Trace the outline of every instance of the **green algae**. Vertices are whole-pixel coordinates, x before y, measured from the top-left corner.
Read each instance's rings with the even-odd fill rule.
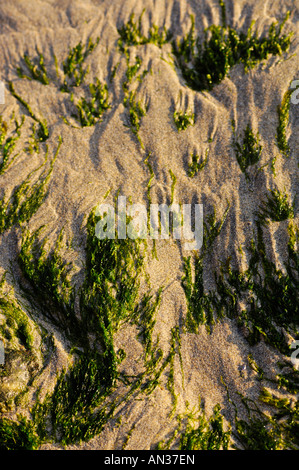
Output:
[[[60,88],[61,92],[70,92],[71,87],[78,87],[83,83],[86,76],[89,72],[89,68],[87,66],[84,70],[83,66],[84,62],[87,58],[93,51],[99,43],[99,39],[98,37],[94,43],[90,37],[87,44],[84,49],[84,47],[81,40],[77,45],[70,49],[67,58],[63,62],[62,66],[63,70],[65,76],[64,81]]]
[[[48,156],[48,148],[46,151],[45,162],[37,168],[29,173],[23,182],[14,189],[10,197],[6,199],[5,194],[0,201],[0,234],[17,224],[19,225],[30,220],[35,213],[39,209],[45,198],[47,193],[47,185],[52,173],[54,164],[59,152],[62,141],[60,136],[56,152],[49,165],[49,169],[44,169],[36,181],[33,178],[35,173],[46,164]]]
[[[98,122],[101,122],[104,112],[111,107],[109,103],[109,98],[107,86],[106,84],[102,84],[97,78],[95,83],[89,83],[89,93],[90,97],[86,98],[82,96],[75,105],[77,110],[77,115],[73,115],[76,119],[80,123],[81,127],[89,127],[94,125]]]
[[[224,422],[222,414],[220,412],[220,406],[218,403],[213,409],[213,413],[208,419],[200,405],[197,410],[189,410],[189,405],[187,402],[185,413],[177,416],[178,425],[168,441],[160,441],[157,446],[157,450],[166,450],[170,449],[174,442],[177,442],[177,447],[180,451],[201,450],[227,450],[230,444],[231,430],[224,431]]]
[[[292,205],[289,201],[289,198],[286,192],[282,192],[277,189],[270,190],[268,195],[266,195],[266,199],[260,207],[259,213],[259,217],[261,221],[266,221],[270,219],[271,221],[280,222],[285,220],[294,218],[294,201]]]
[[[119,48],[124,53],[126,46],[135,46],[149,44],[154,44],[160,48],[166,43],[170,41],[170,32],[165,29],[167,28],[159,28],[157,25],[153,24],[150,28],[146,37],[142,32],[142,17],[145,11],[144,9],[143,11],[138,20],[139,21],[134,21],[135,16],[134,13],[131,14],[128,22],[123,25],[118,31],[120,37],[118,41]]]
[[[17,93],[16,92],[14,86],[12,82],[9,82],[9,89],[12,95],[13,96],[24,106],[28,113],[31,118],[33,119],[37,122],[39,126],[37,132],[37,136],[40,142],[45,142],[49,137],[49,132],[47,124],[47,122],[45,119],[43,120],[36,116],[32,110],[29,104]]]
[[[290,102],[292,90],[287,90],[283,97],[281,104],[277,107],[278,121],[277,131],[276,136],[276,140],[277,146],[281,153],[286,157],[288,157],[290,153],[290,148],[288,142],[287,143],[286,131],[289,119]]]
[[[260,161],[262,149],[262,145],[258,142],[260,141],[259,132],[255,135],[252,130],[251,126],[248,124],[245,129],[243,135],[242,143],[238,142],[235,131],[235,124],[233,120],[232,125],[234,135],[233,146],[236,156],[236,158],[239,164],[241,171],[247,175],[247,171],[248,167],[256,164]]]
[[[174,121],[175,124],[178,131],[181,131],[186,130],[189,126],[194,125],[195,121],[195,114],[190,112],[184,112],[179,110],[175,110],[173,115]]]
[[[23,58],[26,68],[26,72],[31,75],[27,75],[23,70],[23,67],[17,67],[17,73],[20,78],[25,78],[29,80],[34,80],[38,81],[44,85],[49,85],[50,81],[44,62],[44,56],[40,53],[38,53],[38,58],[34,60],[30,58],[28,54],[24,54]]]
[[[46,247],[47,241],[39,242],[40,230],[32,234],[24,232],[19,260],[24,279],[22,287],[26,298],[36,312],[41,312],[44,319],[62,331],[72,347],[74,362],[68,370],[63,370],[57,378],[53,392],[47,394],[42,402],[38,397],[31,411],[33,420],[32,427],[33,432],[40,437],[40,444],[51,439],[66,444],[88,440],[100,432],[111,417],[118,406],[137,394],[149,395],[156,389],[166,368],[170,367],[169,389],[174,398],[173,371],[175,354],[179,354],[179,338],[177,330],[173,333],[169,352],[163,359],[163,352],[158,346],[158,340],[154,342],[152,338],[155,321],[155,315],[160,303],[160,294],[154,299],[148,292],[139,299],[139,276],[143,263],[143,259],[139,244],[130,240],[107,239],[99,240],[95,235],[95,229],[98,218],[92,211],[87,222],[86,261],[85,278],[81,287],[77,290],[72,284],[70,266],[62,259],[61,250],[64,245],[62,231],[53,249],[49,251]],[[128,377],[117,370],[119,365],[126,357],[124,350],[115,350],[113,334],[127,323],[135,324],[139,331],[138,338],[144,346],[144,358],[145,370],[136,376]],[[112,401],[108,398],[119,382],[126,384],[126,394]],[[79,299],[79,313],[75,309],[75,298]]]
[[[225,78],[236,64],[243,63],[245,71],[255,67],[260,62],[268,58],[270,54],[275,55],[281,55],[289,49],[291,41],[291,34],[288,35],[282,34],[282,29],[290,14],[287,14],[283,21],[279,24],[273,22],[270,27],[268,32],[268,36],[258,38],[256,34],[252,32],[253,22],[247,32],[239,32],[229,26],[220,26],[212,25],[205,30],[205,36],[203,42],[200,37],[195,38],[195,19],[191,15],[191,26],[190,30],[181,40],[173,41],[173,52],[177,59],[177,63],[188,86],[197,91],[211,90]],[[220,3],[224,6],[224,2]]]
[[[188,164],[188,171],[187,173],[190,178],[194,178],[198,172],[199,172],[204,169],[207,163],[208,159],[208,150],[207,148],[205,155],[205,157],[200,158],[200,157],[197,153],[193,152],[191,156],[192,160],[190,161],[192,162]]]
[[[20,123],[15,119],[14,121],[15,127],[13,131],[8,130],[8,124],[4,121],[0,115],[0,153],[1,157],[0,168],[0,176],[8,169],[15,159],[19,154],[18,153],[12,156],[17,143],[21,136],[21,129],[23,125],[25,120],[24,115]]]

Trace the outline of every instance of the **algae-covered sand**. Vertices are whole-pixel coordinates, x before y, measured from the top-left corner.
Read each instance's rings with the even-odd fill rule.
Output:
[[[298,448],[299,441],[298,375],[295,350],[298,338],[298,256],[297,252],[298,138],[298,3],[292,1],[128,0],[2,1],[0,7],[0,79],[5,101],[0,106],[0,337],[4,363],[0,367],[0,449],[54,449],[64,446],[68,449],[265,449]],[[120,196],[126,197],[127,205],[142,204],[150,211],[150,204],[203,204],[203,240],[200,250],[186,250],[185,243],[171,235],[168,239],[99,239],[94,232],[100,215],[94,209],[103,202],[114,206]]]

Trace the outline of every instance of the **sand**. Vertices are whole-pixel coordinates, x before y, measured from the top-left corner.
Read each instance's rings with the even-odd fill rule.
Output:
[[[230,201],[230,211],[207,264],[204,283],[207,289],[213,285],[212,270],[230,255],[242,268],[246,266],[246,245],[252,236],[254,213],[267,191],[275,186],[286,190],[292,199],[295,195],[298,176],[295,154],[298,147],[298,105],[291,105],[287,137],[293,156],[287,160],[280,155],[275,143],[277,108],[291,81],[298,78],[298,38],[294,39],[286,61],[274,56],[245,75],[242,65],[235,66],[228,77],[210,92],[196,92],[187,87],[178,69],[174,70],[169,63],[170,44],[159,48],[152,44],[131,48],[143,59],[142,70],[151,69],[140,86],[137,98],[148,105],[148,112],[142,119],[140,134],[145,151],[127,127],[122,88],[126,67],[125,58],[117,49],[118,29],[134,11],[137,18],[145,7],[143,26],[145,30],[153,23],[170,28],[175,36],[185,35],[191,26],[190,15],[195,15],[198,34],[211,24],[220,24],[219,2],[208,0],[97,0],[40,0],[34,1],[2,0],[0,7],[0,79],[7,83],[13,81],[16,91],[27,100],[34,112],[46,119],[50,130],[49,155],[54,156],[59,134],[64,140],[52,173],[47,199],[27,225],[31,231],[45,224],[45,233],[53,242],[62,226],[67,240],[74,238],[76,250],[72,260],[76,269],[81,269],[83,259],[81,226],[92,209],[103,200],[104,195],[110,190],[107,201],[112,202],[118,192],[136,203],[147,204],[147,189],[150,173],[144,161],[149,152],[154,175],[151,190],[152,202],[170,204],[172,179],[169,170],[175,175],[174,202],[203,204],[204,214],[210,214],[215,206],[219,218]],[[199,397],[203,400],[205,413],[210,416],[215,405],[220,403],[227,427],[234,418],[234,410],[228,399],[222,379],[226,384],[233,400],[238,400],[239,393],[257,399],[261,386],[248,366],[248,353],[252,354],[269,374],[273,374],[278,353],[262,342],[251,348],[234,321],[224,318],[208,333],[204,325],[200,326],[198,334],[182,333],[182,353],[184,368],[184,388],[178,358],[175,363],[175,384],[179,395],[177,413],[184,413],[187,400],[191,407],[197,406]],[[104,116],[103,121],[89,128],[74,128],[66,125],[61,118],[67,109],[66,98],[52,83],[47,86],[18,78],[15,69],[24,53],[35,56],[37,49],[42,52],[55,80],[54,53],[60,65],[70,48],[89,37],[100,37],[99,45],[86,61],[90,66],[89,77],[108,82],[110,109]],[[172,401],[164,381],[151,396],[141,401],[129,402],[120,412],[125,424],[118,428],[109,423],[100,436],[72,448],[97,449],[117,449],[121,447],[128,432],[135,426],[126,449],[149,449],[159,440],[167,438],[176,425],[175,419],[168,419]],[[181,283],[183,272],[183,257],[191,254],[173,240],[157,240],[157,260],[148,253],[147,270],[153,292],[164,286],[161,305],[157,314],[154,334],[159,336],[162,349],[168,351],[171,328],[181,324],[186,315],[186,299]],[[259,33],[266,31],[273,20],[282,20],[287,10],[293,10],[284,32],[297,31],[298,12],[294,1],[241,0],[227,3],[228,22],[237,29],[247,29],[254,19]],[[231,119],[235,119],[237,129],[242,130],[248,123],[259,133],[263,147],[261,166],[277,155],[275,180],[269,166],[259,173],[251,188],[241,171],[231,147]],[[21,153],[12,166],[0,179],[0,187],[8,193],[43,161],[43,155]],[[16,255],[20,246],[20,231],[13,229],[0,236],[0,274],[16,263]],[[116,345],[127,350],[127,370],[133,370],[141,350],[132,328],[126,327],[116,335]],[[284,260],[283,244],[286,228],[274,223],[267,244],[267,250],[278,264]],[[52,374],[68,361],[62,337],[56,336],[57,349],[44,381],[44,387],[51,386]],[[195,113],[195,125],[181,132],[176,131],[172,114],[179,104]],[[207,166],[192,179],[187,174],[191,152],[204,154],[209,147]],[[17,116],[27,113],[9,92],[6,84],[4,105],[0,105],[0,112],[7,120],[14,110]],[[114,81],[110,83],[111,70],[120,61]],[[240,245],[245,250],[244,258],[237,255]],[[242,377],[239,369],[245,363],[247,368]]]

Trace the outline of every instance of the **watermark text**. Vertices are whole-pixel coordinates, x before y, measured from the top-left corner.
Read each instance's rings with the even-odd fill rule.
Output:
[[[107,203],[101,204],[96,208],[95,215],[101,218],[96,224],[95,233],[98,239],[103,239],[107,238],[112,239],[145,239],[150,238],[154,240],[159,239],[168,239],[172,236],[175,240],[184,240],[184,250],[200,250],[203,240],[203,204],[181,204],[172,203],[171,205],[163,204],[150,204],[149,211],[144,204],[138,203],[127,206],[126,196],[119,196],[117,200],[117,214],[114,206]]]

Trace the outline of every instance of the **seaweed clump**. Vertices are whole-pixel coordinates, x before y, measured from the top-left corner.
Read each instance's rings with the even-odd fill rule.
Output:
[[[287,340],[281,329],[295,335],[299,322],[298,299],[298,255],[295,248],[296,240],[296,233],[291,229],[289,230],[288,257],[284,270],[278,269],[274,263],[267,258],[262,225],[257,221],[257,242],[252,242],[250,249],[251,255],[248,268],[243,272],[230,266],[229,262],[223,268],[221,273],[216,276],[218,299],[215,307],[231,318],[236,318],[238,322],[246,331],[246,338],[252,346],[262,339],[284,354],[289,354],[289,348]],[[246,308],[240,309],[241,301]]]
[[[261,205],[259,215],[260,220],[263,221],[271,220],[275,222],[281,222],[281,221],[294,218],[294,203],[290,204],[288,196],[286,193],[283,193],[277,189],[274,189],[269,191],[271,192],[265,197],[267,197],[266,201]]]
[[[17,73],[20,78],[25,78],[29,80],[35,80],[39,82],[44,85],[48,85],[50,82],[44,61],[44,56],[40,53],[38,53],[38,59],[34,60],[30,58],[28,54],[24,54],[23,59],[26,66],[28,75],[23,71],[22,67],[17,67]]]
[[[193,113],[176,110],[174,113],[173,118],[174,116],[174,122],[176,126],[178,131],[181,131],[187,129],[190,125],[194,125],[195,114]]]
[[[200,156],[194,152],[192,155],[192,160],[190,164],[189,162],[188,169],[188,175],[191,179],[192,178],[200,171],[206,166],[208,158],[208,149],[205,154],[205,158],[201,158],[200,160]]]
[[[284,156],[288,157],[290,153],[290,148],[287,139],[286,134],[286,130],[289,119],[290,100],[292,91],[288,90],[284,95],[281,104],[277,108],[278,118],[278,122],[276,138],[276,142],[279,149]]]
[[[120,50],[124,52],[126,46],[152,44],[154,44],[161,48],[163,44],[169,42],[171,36],[169,30],[168,32],[164,26],[163,30],[154,24],[150,27],[147,37],[142,32],[142,17],[145,11],[144,9],[143,11],[138,20],[139,21],[134,21],[135,16],[134,13],[131,14],[128,22],[118,29],[118,32],[120,37],[118,43]]]
[[[186,299],[187,303],[186,330],[193,333],[198,333],[198,325],[205,324],[209,332],[215,321],[214,314],[218,315],[215,306],[215,297],[213,292],[206,293],[204,289],[203,278],[203,261],[205,256],[210,252],[215,241],[219,235],[228,214],[229,204],[222,216],[217,222],[215,209],[213,214],[209,214],[204,224],[204,234],[202,252],[194,257],[194,275],[192,271],[191,257],[184,258],[184,275],[182,279],[182,286],[185,292]]]
[[[289,49],[291,38],[291,34],[288,35],[282,34],[282,29],[289,16],[289,12],[280,24],[273,22],[270,27],[267,36],[259,38],[252,31],[253,22],[246,33],[239,33],[234,29],[229,26],[220,26],[212,25],[205,30],[205,38],[202,44],[200,37],[195,38],[195,18],[191,16],[191,27],[187,35],[177,42],[173,41],[173,50],[177,59],[177,63],[188,86],[197,91],[212,90],[213,87],[221,82],[228,74],[234,65],[241,63],[244,65],[245,71],[255,67],[261,61],[267,59],[270,54],[275,55],[281,55]]]
[[[40,445],[40,440],[34,429],[34,425],[30,421],[25,418],[22,418],[18,421],[14,421],[4,418],[0,418],[0,450],[36,450]]]
[[[229,446],[231,437],[231,429],[224,431],[224,422],[222,414],[220,412],[220,406],[218,403],[214,408],[211,416],[208,420],[200,406],[197,411],[189,410],[189,404],[187,403],[187,409],[185,413],[177,416],[178,425],[174,432],[166,442],[160,441],[157,445],[157,450],[163,450],[170,449],[172,444],[177,440],[178,449],[181,451],[192,450],[227,450]]]
[[[84,69],[83,65],[85,61],[99,43],[99,39],[98,37],[94,43],[90,37],[84,50],[81,40],[77,45],[70,49],[67,57],[63,63],[63,69],[65,76],[64,81],[60,88],[61,91],[66,92],[70,92],[70,88],[80,86],[83,82],[85,78],[89,71],[88,67]]]
[[[80,98],[76,104],[77,114],[73,116],[81,123],[81,127],[92,126],[97,122],[100,122],[105,111],[111,107],[108,100],[108,92],[107,85],[100,82],[97,78],[95,84],[91,83],[89,86],[90,100],[84,97]]]
[[[24,116],[20,123],[15,118],[15,128],[12,135],[8,136],[9,132],[7,123],[3,120],[1,115],[0,117],[0,153],[1,157],[0,166],[0,176],[4,173],[13,162],[18,155],[18,153],[11,157],[12,154],[21,135],[21,128],[24,123]]]
[[[44,169],[44,170],[36,181],[34,181],[34,175],[41,167],[45,166],[48,156],[48,147],[46,153],[45,162],[36,169],[30,172],[22,183],[14,189],[10,197],[6,200],[5,194],[0,200],[0,234],[10,228],[14,225],[29,221],[39,208],[47,195],[47,185],[52,173],[54,164],[56,160],[62,141],[60,136],[56,152],[50,164],[49,169]]]
[[[262,149],[262,147],[259,142],[259,133],[255,136],[249,124],[246,127],[244,131],[242,145],[237,141],[235,131],[235,123],[236,122],[232,121],[232,125],[234,136],[233,146],[236,156],[238,162],[241,170],[247,177],[247,171],[248,167],[256,164],[260,161]]]
[[[71,347],[72,365],[58,375],[54,390],[41,401],[38,388],[36,402],[30,411],[32,419],[25,428],[40,438],[34,442],[31,447],[53,439],[66,445],[75,442],[86,441],[100,433],[103,427],[112,416],[116,407],[135,393],[143,393],[150,394],[159,384],[160,377],[167,366],[173,370],[174,356],[177,352],[178,333],[174,332],[169,353],[163,361],[163,353],[151,339],[155,322],[154,316],[160,300],[160,294],[155,301],[148,291],[139,299],[140,275],[143,263],[143,255],[138,241],[111,239],[98,239],[95,234],[96,226],[101,219],[94,211],[90,214],[87,224],[86,259],[86,269],[83,283],[79,289],[72,285],[70,274],[71,267],[60,254],[63,244],[63,231],[59,236],[52,251],[46,249],[47,240],[39,241],[41,229],[32,234],[24,231],[19,259],[19,263],[23,276],[21,284],[25,297],[35,312],[41,312],[44,320],[63,332],[67,342]],[[119,366],[126,356],[124,349],[115,349],[114,334],[127,322],[135,324],[138,330],[138,337],[144,347],[145,370],[136,376],[127,376],[119,371]],[[21,445],[23,424],[22,416],[16,423],[1,420],[1,425],[17,433],[15,447],[26,448],[26,438]],[[119,381],[125,385],[125,392],[118,396],[110,398]],[[10,449],[11,442],[0,437],[0,445]],[[168,387],[175,401],[173,382],[170,378]]]

